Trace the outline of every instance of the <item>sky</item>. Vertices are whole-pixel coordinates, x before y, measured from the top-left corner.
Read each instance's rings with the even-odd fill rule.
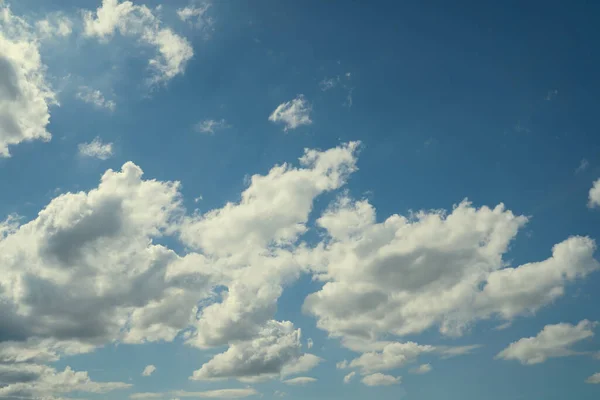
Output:
[[[332,1],[0,0],[0,399],[291,399],[402,399],[413,400],[597,399],[600,394],[600,265],[596,241],[600,236],[600,84],[599,3],[590,1]]]

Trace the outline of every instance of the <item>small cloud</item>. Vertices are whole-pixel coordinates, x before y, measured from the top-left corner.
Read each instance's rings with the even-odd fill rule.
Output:
[[[80,156],[96,158],[102,160],[106,160],[113,155],[113,143],[103,143],[99,137],[96,137],[92,142],[88,143],[82,143],[78,145],[79,154]]]
[[[518,121],[513,130],[517,133],[531,133],[531,130],[525,126],[521,124],[520,120],[519,123]]]
[[[147,365],[144,369],[142,373],[142,376],[149,376],[153,374],[156,370],[156,367],[153,365]]]
[[[482,347],[482,345],[467,345],[465,346],[447,347],[443,347],[439,349],[442,354],[442,358],[446,358],[445,359],[463,355],[471,354],[473,351]]]
[[[61,37],[63,38],[69,36],[72,32],[73,22],[66,16],[59,13],[51,13],[43,19],[35,22],[35,26],[38,36],[42,39],[49,39]]]
[[[349,79],[351,78],[351,73],[349,72],[348,71],[345,75],[346,78]]]
[[[344,369],[348,368],[349,364],[347,360],[344,360],[337,363],[336,364],[336,368],[339,369]]]
[[[111,100],[107,100],[104,96],[101,91],[92,89],[92,88],[85,86],[81,86],[75,97],[86,103],[94,105],[97,108],[102,108],[114,111],[116,107],[116,103]]]
[[[575,172],[578,173],[580,173],[584,171],[589,167],[589,163],[587,159],[585,159],[585,158],[581,160],[580,163]]]
[[[203,200],[203,198],[201,195],[197,197],[194,199],[195,204],[196,203],[197,203],[202,200]]]
[[[597,179],[593,184],[593,185],[589,192],[588,199],[588,207],[590,208],[599,207],[600,205],[600,179]]]
[[[214,134],[216,131],[226,129],[230,127],[224,119],[218,120],[207,119],[196,124],[194,128],[197,131],[201,133]]]
[[[197,6],[191,5],[177,10],[177,14],[181,21],[187,22],[192,24],[195,28],[200,29],[209,29],[213,27],[214,21],[212,17],[208,15],[208,11],[212,5],[207,2]]]
[[[365,376],[362,380],[363,383],[368,386],[385,386],[397,384],[401,383],[401,377],[395,377],[390,375],[386,375],[381,373],[376,373],[369,375]]]
[[[595,373],[595,374],[586,379],[586,383],[591,384],[600,384],[600,371],[599,373]]]
[[[293,100],[280,104],[269,117],[268,120],[275,123],[282,123],[284,126],[284,131],[295,129],[300,126],[313,124],[310,118],[310,115],[312,108],[310,104],[301,93]]]
[[[287,393],[282,391],[276,390],[275,389],[274,396],[277,397],[283,397],[287,396]]]
[[[432,371],[432,366],[429,364],[423,364],[418,367],[411,369],[411,372],[415,374],[424,374],[428,373]]]
[[[356,374],[356,372],[354,371],[352,371],[344,377],[343,382],[346,384],[350,383]]]
[[[312,339],[313,338],[308,338],[307,341],[307,348],[310,349],[313,347],[314,343]]]
[[[300,385],[304,385],[315,382],[318,380],[316,378],[308,377],[298,377],[286,380],[282,382],[288,385],[292,385],[296,386]]]
[[[344,105],[350,108],[353,104],[353,92],[354,88],[349,88],[348,91]]]
[[[549,90],[545,98],[546,101],[550,101],[556,98],[558,94],[558,90],[554,89],[555,90]]]
[[[436,144],[437,144],[437,140],[434,138],[428,138],[424,143],[424,147],[427,148],[432,146]]]
[[[338,75],[337,77],[331,78],[326,78],[322,80],[319,84],[320,87],[322,91],[326,91],[331,89],[335,87],[339,82],[340,81],[340,77]]]

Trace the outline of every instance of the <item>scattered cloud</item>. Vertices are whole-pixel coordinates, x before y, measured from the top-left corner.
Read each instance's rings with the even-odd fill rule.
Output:
[[[362,380],[363,384],[370,386],[387,386],[401,383],[401,377],[395,377],[390,375],[386,375],[381,373],[377,373],[365,376]]]
[[[10,9],[4,3],[0,3],[0,88],[0,105],[0,157],[10,157],[9,146],[36,140],[50,141],[51,135],[46,129],[50,119],[49,109],[50,105],[56,105],[55,94],[46,80],[45,72],[47,67],[42,63],[39,48],[39,41],[34,28],[24,20],[12,14]]]
[[[600,373],[596,373],[586,379],[586,383],[591,384],[600,384]]]
[[[538,335],[534,337],[524,338],[512,343],[498,354],[497,358],[508,360],[517,360],[524,365],[532,365],[545,362],[547,359],[574,355],[580,354],[570,348],[576,343],[594,336],[593,329],[597,324],[584,319],[576,325],[572,325],[567,323],[562,323],[554,325],[546,325]]]
[[[153,365],[147,365],[144,369],[142,373],[142,376],[149,376],[153,374],[156,370],[156,367]]]
[[[248,397],[257,395],[261,395],[254,388],[244,388],[242,389],[221,389],[197,392],[181,391],[182,390],[160,393],[162,392],[139,393],[135,393],[129,396],[130,399],[136,400],[157,399],[172,400],[175,398],[204,398],[227,399],[235,399]]]
[[[415,374],[424,374],[428,373],[432,371],[432,366],[429,364],[423,364],[415,368],[411,369],[411,372]]]
[[[38,37],[42,39],[63,38],[71,35],[73,30],[73,21],[67,16],[60,13],[53,13],[48,15],[43,19],[35,22],[35,28]]]
[[[116,103],[112,100],[107,100],[104,96],[101,91],[92,89],[92,88],[85,86],[81,86],[76,94],[76,98],[86,103],[92,104],[97,108],[103,108],[112,111],[116,110]]]
[[[600,179],[599,179],[594,182],[592,187],[589,192],[588,201],[588,207],[592,208],[599,207],[600,205]]]
[[[307,348],[310,349],[312,348],[314,344],[312,339],[310,338],[308,338],[307,341]]]
[[[288,385],[293,385],[295,386],[300,385],[304,385],[315,382],[318,380],[316,378],[308,377],[295,377],[297,378],[293,378],[285,380],[282,382]]]
[[[433,352],[436,349],[432,346],[423,346],[413,342],[400,343],[396,342],[386,344],[380,352],[368,352],[364,353],[359,357],[351,361],[347,366],[349,368],[359,368],[364,375],[376,372],[390,370],[402,367],[409,363],[414,362],[420,354]]]
[[[207,119],[200,122],[195,125],[194,128],[197,132],[209,134],[213,134],[217,131],[229,128],[229,126],[224,119],[219,120]]]
[[[169,28],[162,27],[162,22],[151,9],[144,5],[134,5],[131,1],[103,0],[101,5],[95,12],[85,11],[83,15],[84,21],[84,32],[85,36],[107,42],[118,32],[123,36],[135,37],[140,43],[156,48],[156,57],[149,59],[149,65],[154,72],[149,83],[154,84],[166,82],[178,75],[182,75],[188,62],[193,56],[193,50],[188,40],[175,33]]]
[[[345,375],[343,380],[345,384],[346,384],[350,383],[353,379],[355,377],[356,373],[357,372],[353,371]]]
[[[584,171],[588,169],[589,165],[590,165],[588,160],[584,158],[584,159],[581,160],[580,163],[575,172],[578,173],[584,172]]]
[[[79,155],[85,157],[89,157],[96,158],[102,160],[106,160],[113,155],[113,143],[103,143],[99,137],[95,137],[91,142],[87,143],[82,143],[78,145]]]
[[[287,395],[287,393],[282,391],[276,390],[274,392],[274,396],[277,397],[286,397]]]
[[[548,91],[546,97],[545,95],[545,100],[548,101],[554,100],[558,95],[558,91],[557,89],[553,89]]]
[[[269,117],[269,121],[282,124],[284,125],[284,131],[295,129],[300,126],[313,124],[310,118],[310,115],[312,108],[310,104],[301,93],[293,100],[280,104]]]
[[[211,7],[211,3],[206,2],[198,5],[193,5],[193,4],[177,10],[177,15],[182,21],[187,22],[193,25],[196,29],[207,30],[212,28],[214,21],[212,17],[208,15],[208,12]]]
[[[338,76],[334,78],[326,78],[319,82],[319,85],[322,91],[326,91],[334,88],[340,81],[340,77]]]

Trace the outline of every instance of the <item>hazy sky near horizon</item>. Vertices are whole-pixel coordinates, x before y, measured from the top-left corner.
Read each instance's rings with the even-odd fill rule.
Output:
[[[384,1],[0,0],[0,399],[138,399],[235,398],[465,400],[598,398],[600,391],[600,263],[596,246],[600,235],[600,24],[600,3],[581,1],[430,1]]]

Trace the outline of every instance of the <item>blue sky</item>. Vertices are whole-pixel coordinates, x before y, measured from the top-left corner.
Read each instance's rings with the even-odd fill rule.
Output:
[[[0,2],[0,340],[0,399],[183,399],[187,398],[392,399],[597,399],[600,388],[600,293],[596,241],[600,236],[600,132],[597,70],[600,66],[598,14],[600,5],[592,2],[376,2],[213,1],[21,0]]]

